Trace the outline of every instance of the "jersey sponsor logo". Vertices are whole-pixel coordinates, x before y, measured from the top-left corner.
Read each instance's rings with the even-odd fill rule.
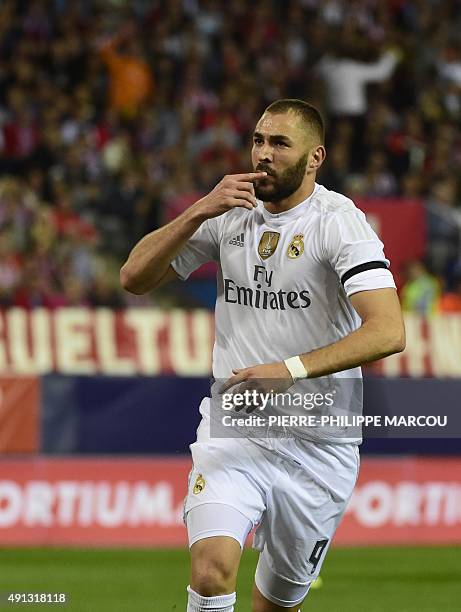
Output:
[[[287,310],[287,308],[298,309],[303,309],[309,307],[311,303],[308,290],[303,290],[299,292],[279,290],[280,291],[265,291],[260,283],[254,288],[237,285],[232,279],[224,278],[224,298],[227,303],[249,306],[254,308],[268,310]]]
[[[194,484],[193,491],[194,494],[198,494],[202,492],[204,490],[205,486],[205,480],[202,475],[203,474],[198,474]]]
[[[287,250],[287,254],[288,258],[293,259],[297,259],[303,254],[304,250],[304,234],[296,234],[293,238],[289,245]]]
[[[244,233],[242,232],[241,234],[237,236],[230,239],[229,241],[229,245],[231,245],[240,247],[244,247]]]
[[[269,231],[265,231],[262,236],[259,243],[258,248],[258,252],[261,258],[265,260],[266,259],[273,255],[278,245],[280,233]]]

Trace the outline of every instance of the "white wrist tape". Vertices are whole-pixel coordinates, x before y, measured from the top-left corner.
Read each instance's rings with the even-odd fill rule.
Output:
[[[291,357],[283,361],[292,376],[293,382],[297,382],[298,380],[308,378],[308,373],[299,356],[294,356],[296,357]]]

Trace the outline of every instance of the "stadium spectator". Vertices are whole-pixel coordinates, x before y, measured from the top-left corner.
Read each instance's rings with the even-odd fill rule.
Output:
[[[425,315],[429,315],[435,312],[437,303],[440,293],[440,286],[436,278],[430,274],[422,262],[415,261],[408,264],[407,269],[407,280],[401,291],[401,301],[403,310],[409,312],[413,312]]]
[[[391,169],[399,178],[409,172],[422,172],[426,159],[426,151],[427,147],[423,119],[416,109],[408,109],[404,116],[403,122],[390,132],[387,139],[387,150],[391,157]]]
[[[365,168],[363,174],[352,174],[346,181],[346,189],[351,196],[360,196],[374,198],[378,198],[391,197],[397,195],[397,183],[392,172],[390,172],[385,154],[380,150],[373,150]]]
[[[153,80],[149,65],[144,58],[141,43],[137,36],[136,25],[132,22],[128,22],[120,33],[104,44],[101,49],[101,56],[108,68],[110,75],[110,103],[111,107],[126,117],[133,117],[148,99],[153,89]]]
[[[457,177],[449,175],[435,181],[431,189],[426,205],[428,232],[428,259],[431,263],[432,270],[437,274],[448,279],[449,285],[455,267],[460,258],[461,250],[461,210],[457,205],[458,192]]]
[[[380,83],[390,78],[400,58],[400,54],[394,50],[385,51],[376,62],[366,62],[354,56],[358,49],[340,38],[337,44],[332,47],[332,51],[327,54],[318,62],[317,69],[325,82],[326,90],[326,107],[331,116],[340,117],[361,118],[366,114],[368,105],[366,91],[367,84],[374,82]]]
[[[2,230],[0,234],[0,305],[3,307],[10,306],[13,302],[13,297],[16,289],[20,281],[22,263],[17,251],[13,244],[13,235],[11,231]]]

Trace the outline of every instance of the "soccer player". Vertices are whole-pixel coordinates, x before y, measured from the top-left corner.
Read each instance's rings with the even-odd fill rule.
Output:
[[[145,236],[132,251],[121,270],[121,283],[126,290],[140,295],[174,279],[186,279],[192,271],[211,259],[219,263],[213,374],[216,380],[225,381],[224,389],[276,381],[277,390],[286,390],[299,382],[326,382],[361,378],[360,365],[403,350],[405,337],[399,301],[381,242],[351,200],[316,183],[316,174],[325,158],[323,121],[317,109],[302,100],[277,100],[266,109],[255,128],[251,155],[254,172],[225,176],[212,191],[169,224]],[[236,600],[236,579],[242,547],[251,528],[256,526],[254,545],[260,552],[253,590],[253,612],[297,611],[320,570],[325,554],[351,495],[358,473],[360,435],[344,436],[327,429],[283,437],[213,437],[210,433],[210,399],[205,397],[200,406],[202,418],[195,443],[191,445],[193,464],[184,511],[192,559],[187,611],[233,611]]]

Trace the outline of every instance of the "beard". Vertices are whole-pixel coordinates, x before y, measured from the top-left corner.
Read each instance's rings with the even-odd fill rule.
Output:
[[[264,164],[258,164],[255,171],[266,171],[269,176],[257,181],[254,186],[256,198],[266,202],[278,202],[285,199],[298,190],[301,185],[304,178],[308,157],[307,152],[294,164],[278,174]]]

